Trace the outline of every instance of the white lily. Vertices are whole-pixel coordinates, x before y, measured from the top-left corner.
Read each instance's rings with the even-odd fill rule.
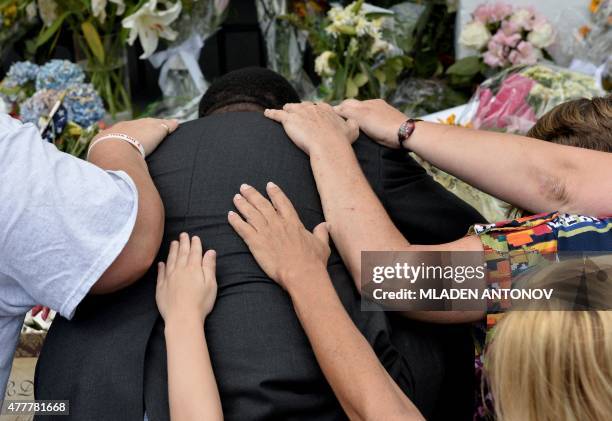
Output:
[[[93,16],[97,18],[101,24],[105,22],[106,16],[106,7],[109,1],[116,4],[117,6],[116,14],[119,16],[125,12],[125,5],[124,0],[92,0],[91,2],[92,12]]]
[[[177,37],[178,33],[170,28],[170,25],[177,19],[181,12],[182,6],[180,0],[173,4],[167,1],[160,2],[168,7],[164,10],[157,10],[158,0],[149,0],[140,8],[134,13],[128,16],[122,20],[122,26],[130,31],[128,37],[128,44],[132,45],[138,37],[143,48],[144,52],[139,58],[146,59],[154,53],[158,46],[159,38],[163,38],[172,41]]]

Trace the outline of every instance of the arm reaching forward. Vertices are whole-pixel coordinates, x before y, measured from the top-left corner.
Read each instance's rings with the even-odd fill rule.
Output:
[[[305,229],[290,201],[278,187],[269,182],[268,191],[272,204],[252,187],[242,186],[240,195],[235,196],[234,202],[244,219],[232,211],[228,216],[229,222],[246,243],[261,267],[270,277],[288,291],[299,319],[309,339],[321,368],[346,413],[351,420],[424,420],[418,410],[399,388],[383,367],[368,343],[349,318],[332,285],[326,267],[330,251],[328,244],[328,234],[325,224],[318,225],[312,234]]]
[[[138,214],[131,236],[120,254],[92,288],[91,293],[109,293],[124,288],[140,278],[149,268],[157,255],[163,234],[164,210],[160,196],[149,174],[147,164],[137,150],[127,142],[110,139],[97,144],[92,148],[88,159],[93,164],[105,170],[121,170],[128,174],[134,183],[138,192]],[[150,154],[168,134],[175,130],[178,124],[176,120],[163,120],[147,118],[119,123],[101,133],[97,137],[111,133],[121,133],[134,137],[142,143],[146,154]]]
[[[434,165],[494,196],[514,205],[535,213],[557,211],[590,215],[612,215],[612,201],[607,193],[612,192],[612,154],[580,148],[555,144],[522,136],[469,129],[453,126],[419,121],[412,135],[400,146],[398,138],[398,128],[408,117],[382,100],[359,101],[347,100],[333,108],[341,116],[354,120],[365,133],[378,142],[392,148],[406,147]]]
[[[223,419],[220,398],[209,355],[203,326],[206,317],[212,310],[216,299],[217,287],[215,274],[216,256],[214,251],[210,250],[202,257],[202,245],[200,239],[194,236],[190,242],[188,234],[182,233],[179,242],[173,241],[170,247],[167,263],[159,263],[156,299],[159,310],[165,322],[165,335],[167,351],[170,410],[172,421],[207,420],[214,421]]]
[[[351,120],[345,121],[334,113],[330,106],[324,103],[320,104],[303,103],[286,105],[284,110],[266,110],[265,116],[282,123],[290,138],[310,156],[311,165],[321,199],[326,220],[331,226],[331,234],[335,244],[351,274],[357,289],[361,291],[361,251],[482,251],[482,245],[477,237],[466,237],[451,243],[436,245],[411,245],[394,225],[363,174],[351,146],[358,134],[356,123]],[[482,312],[413,312],[408,316],[424,320],[442,322],[464,322],[476,320],[481,316]],[[416,266],[421,263],[418,253],[413,253]]]

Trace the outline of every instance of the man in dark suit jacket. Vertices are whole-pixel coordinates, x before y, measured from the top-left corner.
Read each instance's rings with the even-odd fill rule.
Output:
[[[261,115],[263,108],[274,108],[300,100],[284,79],[265,69],[248,69],[227,75],[212,86],[202,102],[201,113],[208,116],[182,125],[149,159],[149,169],[165,205],[166,223],[161,256],[166,256],[169,242],[184,231],[202,238],[206,247],[217,250],[218,299],[206,327],[207,341],[222,400],[225,417],[229,420],[337,420],[345,417],[320,369],[286,293],[263,273],[244,244],[227,222],[227,211],[233,209],[232,198],[243,182],[263,191],[267,181],[278,183],[292,201],[308,230],[323,220],[323,213],[307,156],[294,146],[280,126]],[[154,267],[138,284],[111,295],[87,297],[70,323],[60,317],[53,324],[38,363],[35,390],[37,399],[70,399],[72,420],[141,420],[145,411],[150,421],[168,420],[167,376],[163,322],[155,306],[155,271]],[[436,326],[398,319],[381,312],[362,312],[358,293],[336,250],[329,259],[329,272],[344,306],[394,379],[427,417],[443,419],[451,413],[454,420],[470,416],[473,351],[466,326]],[[399,151],[388,150],[361,136],[354,146],[365,173],[403,235],[417,243],[442,243],[463,236],[470,225],[483,219],[481,215],[433,181],[418,164]]]

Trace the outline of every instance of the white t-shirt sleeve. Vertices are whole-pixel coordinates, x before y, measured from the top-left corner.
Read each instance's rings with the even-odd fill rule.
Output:
[[[43,304],[56,310],[69,319],[78,305],[93,285],[114,261],[127,243],[134,227],[138,208],[137,190],[129,176],[123,172],[105,171],[87,162],[58,151],[53,145],[43,141],[33,125],[23,125],[0,114],[0,171],[2,178],[0,189],[0,273],[12,279],[23,289],[24,297],[30,297],[32,305]]]

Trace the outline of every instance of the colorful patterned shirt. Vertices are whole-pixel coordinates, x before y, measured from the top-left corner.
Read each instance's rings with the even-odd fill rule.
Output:
[[[470,233],[478,235],[483,244],[485,261],[487,265],[487,287],[494,289],[510,289],[517,277],[546,259],[550,260],[557,259],[562,252],[612,252],[612,217],[599,218],[580,215],[574,215],[552,212],[502,222],[474,226]],[[492,335],[494,326],[509,308],[509,301],[489,302],[486,322],[475,330],[476,340],[476,372],[482,383],[483,379],[482,373],[484,364],[483,353]],[[473,419],[494,419],[490,393],[486,393],[486,386],[477,390],[477,410]],[[483,390],[484,396],[479,393]]]

